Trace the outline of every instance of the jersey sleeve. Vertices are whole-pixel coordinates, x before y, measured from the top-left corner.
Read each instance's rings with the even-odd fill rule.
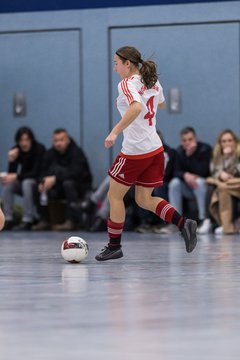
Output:
[[[119,85],[119,94],[123,94],[126,98],[129,105],[136,101],[140,103],[141,103],[141,97],[137,90],[136,86],[132,80],[128,78],[126,78],[121,81]]]

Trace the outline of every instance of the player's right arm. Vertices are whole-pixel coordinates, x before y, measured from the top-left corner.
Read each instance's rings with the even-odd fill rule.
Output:
[[[158,104],[158,108],[163,109],[166,107],[166,102],[164,101]]]
[[[118,135],[134,121],[142,111],[142,104],[136,101],[133,101],[126,112],[121,119],[112,130],[105,140],[105,148],[109,148],[114,145]]]

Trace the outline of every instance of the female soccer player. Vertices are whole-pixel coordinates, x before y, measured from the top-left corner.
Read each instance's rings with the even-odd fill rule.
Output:
[[[163,184],[164,163],[163,146],[160,138],[156,131],[156,115],[157,107],[163,108],[165,104],[163,90],[158,80],[156,65],[152,60],[144,61],[136,47],[124,46],[117,50],[114,57],[115,69],[122,79],[118,86],[119,95],[117,99],[117,106],[122,118],[111,131],[105,140],[105,147],[109,148],[114,145],[118,135],[123,131],[123,140],[122,149],[109,171],[110,181],[108,196],[110,204],[110,217],[108,221],[109,244],[95,257],[98,262],[123,257],[121,246],[121,235],[123,230],[125,218],[125,209],[123,199],[130,187],[135,183],[135,200],[139,206],[155,213],[163,220],[176,225],[179,229],[184,239],[187,252],[192,252],[197,242],[196,232],[197,224],[194,220],[184,218],[166,201],[161,198],[151,196],[154,188]]]

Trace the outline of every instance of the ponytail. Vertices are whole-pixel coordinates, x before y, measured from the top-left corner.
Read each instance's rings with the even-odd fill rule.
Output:
[[[139,71],[142,78],[142,80],[144,84],[149,89],[153,87],[157,81],[158,79],[157,71],[155,62],[150,60],[143,61],[142,58],[140,62],[142,66],[140,67]]]

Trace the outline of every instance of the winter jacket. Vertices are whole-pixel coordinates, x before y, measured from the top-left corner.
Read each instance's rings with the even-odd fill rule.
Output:
[[[21,181],[29,178],[38,180],[40,176],[42,163],[45,152],[45,147],[41,144],[37,142],[33,142],[32,146],[28,152],[23,152],[18,145],[12,148],[19,148],[19,155],[14,162],[8,162],[8,173],[17,173],[17,179]]]
[[[46,152],[43,163],[42,172],[42,178],[46,176],[56,176],[56,182],[61,184],[65,180],[73,180],[79,183],[89,184],[89,187],[91,187],[92,177],[86,157],[84,153],[80,147],[72,140],[64,153],[61,153],[53,147]]]
[[[193,154],[189,156],[187,156],[185,151],[182,146],[177,147],[176,160],[175,174],[174,176],[179,178],[183,180],[184,173],[188,172],[199,176],[200,177],[205,178],[209,176],[210,172],[210,162],[212,154],[212,150],[210,146],[206,143],[198,142],[197,147]]]

